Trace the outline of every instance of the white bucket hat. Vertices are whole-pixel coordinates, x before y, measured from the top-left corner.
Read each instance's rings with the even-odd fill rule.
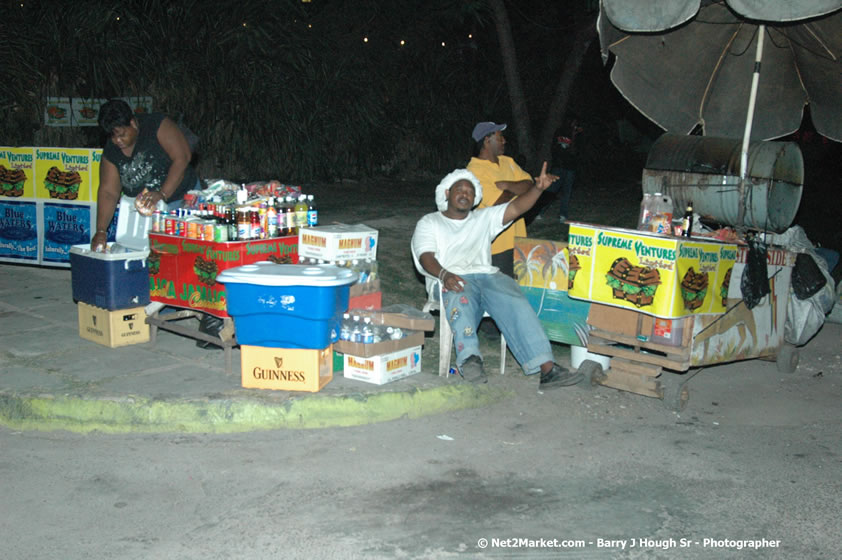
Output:
[[[457,182],[461,180],[468,180],[474,185],[475,193],[474,206],[478,205],[482,199],[483,193],[481,184],[475,175],[466,169],[456,169],[444,177],[436,188],[435,198],[437,207],[440,211],[444,212],[447,208],[447,197],[446,192]]]

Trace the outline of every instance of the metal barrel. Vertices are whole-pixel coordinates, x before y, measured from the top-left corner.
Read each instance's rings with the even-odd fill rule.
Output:
[[[673,199],[674,215],[681,215],[690,201],[696,213],[724,225],[740,226],[781,233],[792,224],[801,200],[804,177],[804,161],[799,147],[796,143],[763,141],[750,144],[747,154],[745,215],[742,224],[738,224],[739,203],[741,139],[663,134],[653,145],[648,155],[642,178],[642,193],[665,193]]]

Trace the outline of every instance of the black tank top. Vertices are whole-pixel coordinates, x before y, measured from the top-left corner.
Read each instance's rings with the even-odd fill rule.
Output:
[[[109,138],[103,151],[103,157],[115,165],[119,173],[122,191],[126,196],[135,197],[145,188],[152,190],[159,190],[166,179],[172,160],[157,139],[157,132],[165,115],[158,113],[136,115],[139,130],[132,157],[127,157]],[[198,176],[192,165],[188,164],[181,183],[173,194],[169,197],[168,202],[180,200],[187,191],[196,187]]]

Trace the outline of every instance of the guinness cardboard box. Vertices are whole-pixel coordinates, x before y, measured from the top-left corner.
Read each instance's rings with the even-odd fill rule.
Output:
[[[415,346],[394,352],[368,357],[356,356],[345,353],[343,373],[344,377],[379,385],[394,381],[421,372],[421,346]]]
[[[242,387],[249,388],[294,391],[319,392],[333,377],[333,350],[332,345],[320,350],[312,349],[292,349],[241,345],[241,371]]]
[[[150,338],[149,325],[145,324],[146,315],[144,307],[139,307],[111,311],[79,302],[78,309],[79,335],[84,339],[113,348],[123,346],[148,342]]]

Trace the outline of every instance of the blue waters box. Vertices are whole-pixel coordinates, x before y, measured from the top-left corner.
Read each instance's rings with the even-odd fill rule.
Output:
[[[358,277],[351,269],[330,265],[315,266],[260,262],[225,270],[217,276],[217,281],[226,285],[227,311],[234,321],[237,342],[242,345],[285,348],[324,349],[337,340],[342,316],[348,307],[350,286]]]

